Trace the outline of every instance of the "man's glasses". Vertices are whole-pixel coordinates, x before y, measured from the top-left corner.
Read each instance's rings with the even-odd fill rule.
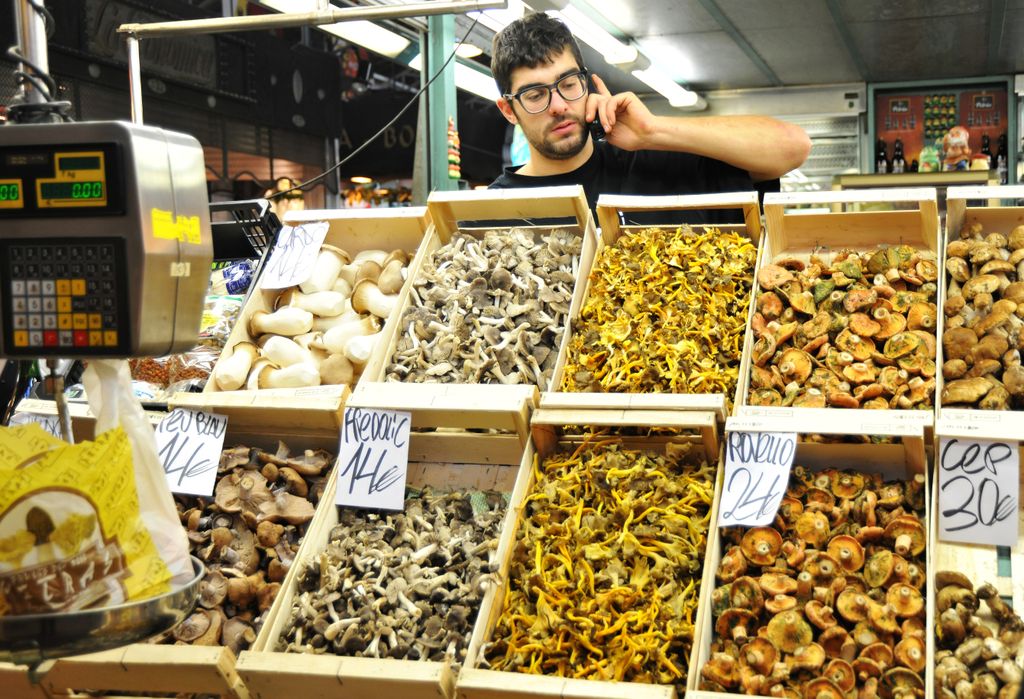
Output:
[[[533,114],[544,112],[550,105],[553,89],[557,90],[560,96],[566,101],[574,101],[583,97],[587,92],[586,71],[580,71],[563,77],[551,84],[527,87],[513,94],[503,95],[506,100],[516,99],[527,112]]]

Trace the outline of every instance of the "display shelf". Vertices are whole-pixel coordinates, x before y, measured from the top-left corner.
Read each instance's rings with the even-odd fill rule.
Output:
[[[525,514],[526,498],[535,488],[534,460],[546,457],[560,447],[579,448],[587,435],[565,431],[566,425],[584,430],[607,428],[611,438],[621,427],[668,427],[674,434],[619,437],[624,448],[648,450],[664,454],[667,443],[688,444],[699,459],[712,452],[715,457],[708,463],[716,468],[714,495],[709,515],[712,526],[716,519],[721,487],[719,452],[704,441],[710,427],[717,427],[717,411],[693,410],[682,400],[685,396],[662,394],[658,410],[631,408],[639,397],[642,404],[646,396],[619,394],[542,394],[540,407],[531,417],[531,445],[524,457],[521,475],[500,546],[505,553],[501,559],[500,584],[489,591],[473,634],[465,662],[457,678],[456,691],[458,699],[532,699],[538,697],[590,697],[596,699],[671,699],[678,695],[672,685],[592,680],[484,669],[485,644],[495,641],[494,635],[509,587],[510,557],[514,555],[521,523]],[[713,581],[705,565],[698,576],[701,585],[697,610],[703,609],[708,588]],[[692,650],[697,649],[700,624],[698,610]],[[692,675],[693,653],[688,663]],[[574,405],[573,398],[584,399]],[[596,405],[596,397],[601,399],[602,405]],[[717,445],[717,431],[713,431],[714,438]]]
[[[794,264],[809,264],[813,255],[824,265],[831,265],[838,255],[850,250],[860,253],[873,251],[882,246],[906,245],[932,258],[938,270],[935,299],[941,299],[944,283],[934,188],[891,189],[783,194],[767,194],[765,200],[766,235],[757,273],[766,266],[787,258]],[[858,407],[846,408],[795,407],[772,405],[753,405],[755,332],[748,332],[744,349],[743,370],[736,415],[779,415],[797,417],[800,424],[814,409],[836,414],[835,420],[874,423],[895,420],[916,422],[922,419],[926,425],[926,435],[930,440],[934,418],[934,408],[878,411]],[[875,211],[803,211],[800,206],[852,208],[862,204],[900,204],[910,207],[905,210]],[[926,384],[938,369],[929,365],[918,370]],[[752,306],[757,306],[762,291],[761,283],[755,278]],[[924,363],[937,361],[936,349],[927,342],[923,347],[929,356]],[[798,314],[795,319],[799,326],[812,316]]]
[[[643,196],[603,195],[599,198],[596,210],[600,227],[600,236],[595,254],[595,265],[586,279],[581,302],[570,319],[570,333],[566,343],[567,348],[574,334],[580,331],[580,314],[588,299],[603,250],[616,245],[620,238],[653,227],[649,225],[621,225],[620,214],[641,212],[651,215],[661,212],[724,210],[741,211],[744,223],[700,226],[695,228],[716,228],[724,233],[731,232],[747,238],[757,250],[754,266],[760,253],[761,233],[760,211],[756,191],[704,195],[672,196]],[[689,408],[715,410],[721,402],[719,394],[693,394],[688,394]],[[565,391],[564,376],[568,353],[561,354],[553,376],[550,391]],[[737,356],[736,373],[741,377],[742,363]],[[750,304],[747,305],[746,326],[750,325]],[[731,405],[735,397],[729,394],[725,402]],[[754,270],[752,266],[749,280],[752,286]],[[669,228],[674,231],[678,224],[672,224]],[[738,377],[737,390],[743,381]]]
[[[415,279],[432,254],[460,233],[481,239],[489,231],[515,229],[524,231],[535,237],[554,230],[566,230],[581,239],[581,251],[573,269],[577,277],[565,322],[577,312],[582,301],[583,283],[591,267],[596,247],[596,229],[581,186],[572,186],[501,190],[433,192],[427,201],[432,225],[421,249],[423,262],[410,271],[410,282],[405,285],[398,301],[397,321],[386,329],[381,342],[385,349],[375,354],[366,367],[361,382],[395,381],[388,378],[389,366],[395,356],[400,337],[411,332],[412,323],[406,322],[404,312],[414,307],[413,290]],[[558,346],[551,350],[560,358],[564,353],[569,331],[567,327]],[[545,328],[538,326],[530,330],[539,332]],[[433,381],[442,382],[441,378],[428,377]],[[483,387],[494,384],[471,384]],[[482,270],[486,275],[494,270]],[[443,381],[452,382],[446,375]]]
[[[440,386],[428,384],[396,384],[399,391],[372,385],[354,392],[347,407],[382,408],[411,411],[413,431],[410,436],[408,486],[447,490],[495,490],[510,494],[495,558],[504,558],[504,531],[520,490],[519,481],[527,439],[528,414],[537,398],[535,386],[492,386],[483,402],[471,386]],[[251,648],[240,655],[237,668],[247,687],[258,696],[283,696],[294,690],[296,677],[301,676],[302,690],[312,696],[364,697],[376,695],[408,699],[454,696],[455,661],[437,662],[278,652],[277,648],[298,593],[298,574],[304,562],[314,560],[327,546],[331,531],[339,521],[339,510],[334,504],[337,468],[324,494],[325,507],[320,507],[265,625]]]
[[[926,472],[928,467],[923,426],[892,428],[880,423],[871,430],[871,435],[903,438],[903,444],[888,444],[798,443],[793,464],[806,467],[815,472],[830,468],[851,469],[864,473],[877,473],[887,480],[907,481],[916,478],[924,485],[924,525],[928,531],[931,497]],[[701,627],[696,634],[700,641],[695,653],[696,664],[691,672],[687,695],[691,699],[721,699],[743,695],[739,693],[723,693],[699,689],[701,682],[701,670],[711,657],[711,642],[715,637],[712,597],[723,552],[724,537],[720,528],[715,528],[705,561],[705,575],[709,578],[707,596],[702,594],[703,606],[699,614]],[[775,417],[754,420],[744,417],[732,417],[727,421],[726,432],[792,431],[805,421],[801,411],[799,420]],[[932,600],[927,596],[925,625],[927,657],[932,658],[934,642]],[[929,661],[924,672],[924,697],[932,697],[933,678],[932,665]],[[924,554],[927,568],[925,585],[931,590],[929,582],[933,573],[932,552],[927,548]],[[757,575],[749,570],[746,575]]]

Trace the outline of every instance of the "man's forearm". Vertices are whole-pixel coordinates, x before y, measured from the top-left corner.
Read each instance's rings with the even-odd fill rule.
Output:
[[[810,140],[801,127],[769,117],[754,116],[667,117],[654,117],[653,126],[644,138],[644,149],[688,152],[717,159],[749,172],[755,181],[774,179],[800,166],[806,159],[810,149]]]

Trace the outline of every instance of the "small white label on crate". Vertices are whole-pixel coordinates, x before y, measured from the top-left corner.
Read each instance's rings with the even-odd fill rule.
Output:
[[[786,490],[797,444],[797,434],[793,432],[726,432],[725,483],[719,508],[718,526],[762,526],[772,522]]]
[[[408,466],[409,437],[411,428],[411,413],[404,411],[369,409],[347,407],[344,411],[342,430],[339,448],[336,505],[370,509],[403,510],[404,497]]]
[[[297,285],[309,279],[313,272],[319,251],[324,242],[330,223],[321,221],[302,224],[294,227],[286,225],[282,227],[265,269],[262,274],[261,289],[281,289]]]
[[[227,426],[227,416],[191,409],[175,408],[156,426],[155,433],[158,453],[171,493],[201,496],[209,496],[213,493]]]
[[[946,541],[977,543],[1000,546],[1016,546],[1018,533],[1019,483],[1019,445],[1017,441],[984,440],[958,437],[941,437],[939,456],[939,538]]]

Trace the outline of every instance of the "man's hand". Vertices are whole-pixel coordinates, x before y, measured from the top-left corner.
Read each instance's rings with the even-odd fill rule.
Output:
[[[654,128],[654,116],[633,92],[626,92],[612,95],[601,78],[595,74],[590,74],[596,91],[592,90],[588,96],[585,115],[588,123],[598,117],[606,133],[607,142],[623,150],[639,150],[647,147],[647,138]]]

